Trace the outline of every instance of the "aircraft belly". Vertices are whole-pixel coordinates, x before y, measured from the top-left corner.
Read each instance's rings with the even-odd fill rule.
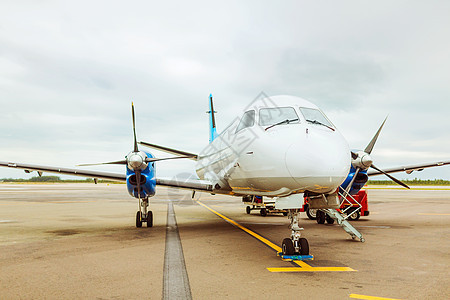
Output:
[[[230,180],[229,183],[233,190],[233,192],[239,194],[244,193],[262,195],[269,194],[272,196],[281,196],[293,193],[301,193],[307,190],[316,193],[329,193],[335,191],[337,187],[335,183],[340,181],[340,177],[323,176],[323,177],[315,176],[317,177],[306,177],[293,179],[292,177],[273,177],[269,178],[261,177],[257,177],[237,179]]]

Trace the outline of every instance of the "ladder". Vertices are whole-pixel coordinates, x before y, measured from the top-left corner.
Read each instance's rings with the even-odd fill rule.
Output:
[[[360,232],[348,222],[345,215],[341,213],[334,209],[321,209],[329,216],[336,221],[352,238],[353,239],[358,238],[361,242],[365,242],[365,240]]]

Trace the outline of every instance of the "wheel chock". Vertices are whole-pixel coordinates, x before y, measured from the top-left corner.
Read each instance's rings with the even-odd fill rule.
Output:
[[[283,255],[282,252],[277,252],[277,256],[282,257],[280,258],[284,261],[310,261],[314,260],[314,256],[312,255]]]

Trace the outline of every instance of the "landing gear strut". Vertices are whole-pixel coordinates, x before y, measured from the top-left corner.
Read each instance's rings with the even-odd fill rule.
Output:
[[[282,247],[282,251],[283,255],[292,255],[296,254],[305,255],[309,255],[309,246],[308,242],[305,238],[301,238],[300,231],[304,229],[298,226],[298,222],[300,214],[299,209],[288,209],[288,217],[291,223],[289,227],[291,230],[291,237],[283,240]]]
[[[151,210],[147,211],[149,204],[148,198],[144,198],[139,200],[139,210],[136,214],[136,227],[138,228],[142,227],[142,223],[147,223],[147,227],[152,227],[153,225],[153,215]]]

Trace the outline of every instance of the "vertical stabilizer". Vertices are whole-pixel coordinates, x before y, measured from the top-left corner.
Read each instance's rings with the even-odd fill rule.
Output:
[[[209,115],[209,132],[210,134],[209,139],[209,143],[210,143],[217,137],[216,124],[215,119],[215,115],[216,111],[214,111],[212,94],[210,94],[209,99],[209,111],[207,112]]]

